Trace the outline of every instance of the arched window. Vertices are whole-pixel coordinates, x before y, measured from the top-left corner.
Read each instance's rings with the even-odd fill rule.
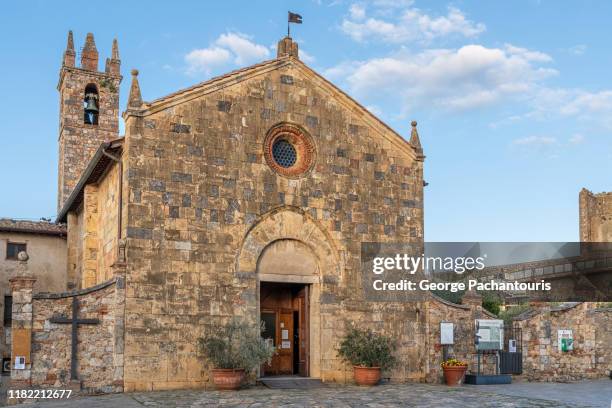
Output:
[[[84,110],[84,123],[91,125],[98,125],[99,105],[99,97],[96,85],[94,84],[88,84],[85,89],[83,102]]]

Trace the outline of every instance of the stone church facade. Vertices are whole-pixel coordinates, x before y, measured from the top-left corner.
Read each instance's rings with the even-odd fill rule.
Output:
[[[238,316],[253,322],[264,319],[278,329],[270,335],[280,351],[269,372],[302,375],[343,383],[352,381],[352,368],[338,358],[337,347],[349,323],[370,328],[396,338],[400,365],[385,375],[393,381],[440,381],[439,323],[444,319],[456,322],[456,353],[459,358],[470,359],[475,319],[489,316],[477,297],[458,306],[433,297],[423,302],[373,302],[365,300],[360,261],[361,242],[400,242],[423,246],[423,154],[415,121],[406,140],[299,59],[298,45],[288,36],[279,42],[275,59],[234,71],[150,102],[142,101],[137,70],[133,70],[128,106],[123,115],[126,135],[118,136],[120,63],[117,41],[102,73],[98,71],[98,54],[92,34],[88,36],[77,68],[71,32],[60,75],[60,111],[58,221],[67,224],[67,292],[34,294],[35,270],[12,277],[14,338],[26,339],[13,349],[13,356],[24,356],[25,368],[11,371],[12,386],[50,387],[71,386],[80,391],[106,392],[209,387],[209,365],[198,355],[197,338]],[[294,338],[284,338],[286,328],[294,329]],[[78,338],[71,332],[69,322],[76,322]]]
[[[364,298],[360,267],[360,243],[368,241],[423,243],[423,153],[414,121],[409,142],[299,60],[298,45],[288,37],[279,41],[277,58],[235,71],[150,102],[143,101],[134,69],[125,120],[125,136],[118,137],[118,89],[121,82],[119,52],[116,41],[103,73],[97,71],[98,55],[92,34],[87,36],[79,68],[75,64],[74,43],[70,32],[58,86],[61,98],[58,221],[67,224],[67,293],[32,294],[33,276],[16,276],[11,282],[13,291],[21,293],[13,306],[16,336],[31,337],[32,347],[15,351],[26,355],[26,370],[12,370],[12,383],[39,386],[73,385],[78,389],[110,392],[208,386],[210,367],[197,356],[197,338],[237,315],[249,320],[295,318],[296,366],[279,358],[278,372],[306,375],[328,381],[351,382],[351,369],[337,357],[337,346],[348,321],[381,331],[398,339],[400,366],[388,375],[395,381],[426,380],[439,370],[424,352],[429,341],[429,309],[456,308],[459,313],[471,313],[469,308],[443,304],[367,302]],[[90,323],[78,325],[77,341],[65,323],[71,315]],[[287,305],[269,311],[271,299],[289,297]],[[296,291],[303,293],[301,307],[296,306]]]

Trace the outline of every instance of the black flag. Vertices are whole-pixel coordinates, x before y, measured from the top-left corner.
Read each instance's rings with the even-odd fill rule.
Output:
[[[302,24],[302,16],[298,14],[290,12],[288,12],[288,22],[291,23]]]

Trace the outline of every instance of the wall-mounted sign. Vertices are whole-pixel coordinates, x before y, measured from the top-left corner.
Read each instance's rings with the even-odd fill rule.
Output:
[[[283,329],[281,330],[282,336],[282,340],[288,340],[289,338],[289,330],[287,329]]]
[[[14,369],[18,370],[22,370],[25,369],[26,361],[26,360],[25,356],[16,356],[15,359]]]
[[[9,358],[3,358],[2,361],[2,374],[5,375],[10,375],[11,367],[11,359]]]
[[[282,341],[281,348],[284,349],[288,349],[292,346],[290,346],[290,341]]]
[[[558,330],[558,347],[559,351],[564,352],[573,351],[573,334],[572,330]]]
[[[508,351],[512,353],[514,353],[517,351],[516,348],[516,340],[514,339],[509,339],[508,342]]]
[[[454,325],[453,323],[445,322],[441,322],[440,325],[440,344],[445,345],[450,345],[454,344]]]
[[[475,323],[476,335],[475,342],[477,350],[503,350],[503,329],[504,325],[503,320],[477,319]]]

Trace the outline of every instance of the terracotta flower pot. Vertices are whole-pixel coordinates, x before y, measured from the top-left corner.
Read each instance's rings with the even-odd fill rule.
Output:
[[[465,373],[467,369],[467,366],[447,366],[443,368],[444,377],[446,385],[451,386],[455,386],[461,384],[463,380]]]
[[[354,366],[354,378],[356,383],[361,386],[371,386],[376,385],[380,381],[381,377],[381,367],[370,367]]]
[[[244,379],[245,369],[212,369],[213,382],[218,390],[235,390],[239,389]]]

